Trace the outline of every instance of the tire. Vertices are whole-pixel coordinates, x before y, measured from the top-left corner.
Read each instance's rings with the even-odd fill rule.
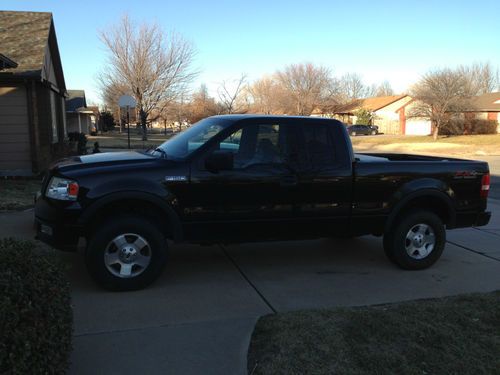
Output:
[[[85,256],[86,265],[90,274],[97,284],[108,290],[119,291],[137,290],[148,286],[158,278],[164,269],[167,258],[167,241],[155,224],[143,217],[129,216],[111,218],[103,223],[90,237]]]
[[[351,132],[351,136],[354,136],[352,137],[356,136],[356,132]]]
[[[377,133],[374,129],[372,132],[371,130],[371,135],[376,135]]]
[[[446,241],[446,234],[445,227],[441,219],[435,214],[429,211],[418,210],[416,211],[411,211],[404,215],[398,223],[397,223],[384,234],[383,244],[386,256],[390,260],[401,268],[409,270],[418,270],[427,268],[433,265],[440,257],[444,249]]]

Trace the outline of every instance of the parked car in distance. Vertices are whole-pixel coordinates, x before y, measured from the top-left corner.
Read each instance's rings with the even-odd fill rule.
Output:
[[[378,126],[370,125],[361,125],[357,124],[359,125],[352,125],[347,127],[347,132],[348,130],[349,135],[353,136],[360,135],[377,135],[378,133]]]
[[[389,260],[404,269],[424,269],[436,263],[445,247],[447,229],[487,225],[491,215],[486,210],[490,176],[487,162],[403,154],[354,154],[346,127],[337,120],[307,117],[246,115],[228,115],[207,118],[171,138],[157,148],[148,152],[125,152],[103,153],[70,158],[55,164],[46,175],[36,201],[35,220],[38,238],[58,249],[75,251],[81,236],[86,240],[85,260],[89,273],[103,287],[114,290],[130,290],[143,288],[158,278],[165,268],[169,241],[199,243],[238,242],[368,235],[383,236],[383,247]]]

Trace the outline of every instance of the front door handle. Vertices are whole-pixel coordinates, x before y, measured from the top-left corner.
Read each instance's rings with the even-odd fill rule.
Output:
[[[286,175],[288,176],[283,176],[280,181],[280,186],[285,187],[292,187],[297,185],[298,184],[298,180],[297,176],[293,175]]]

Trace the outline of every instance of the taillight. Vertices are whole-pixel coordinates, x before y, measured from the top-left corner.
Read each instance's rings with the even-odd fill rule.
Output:
[[[481,189],[480,194],[481,198],[487,198],[490,188],[490,174],[488,173],[482,176],[481,185]]]

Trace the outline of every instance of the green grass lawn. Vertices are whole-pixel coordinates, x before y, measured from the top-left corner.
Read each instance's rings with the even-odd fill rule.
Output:
[[[21,210],[33,207],[34,203],[34,194],[40,190],[41,180],[10,180],[0,179],[0,211],[7,210]]]
[[[304,311],[265,316],[258,321],[252,338],[248,356],[248,374],[436,374],[500,374],[500,292],[488,293],[376,306]]]

